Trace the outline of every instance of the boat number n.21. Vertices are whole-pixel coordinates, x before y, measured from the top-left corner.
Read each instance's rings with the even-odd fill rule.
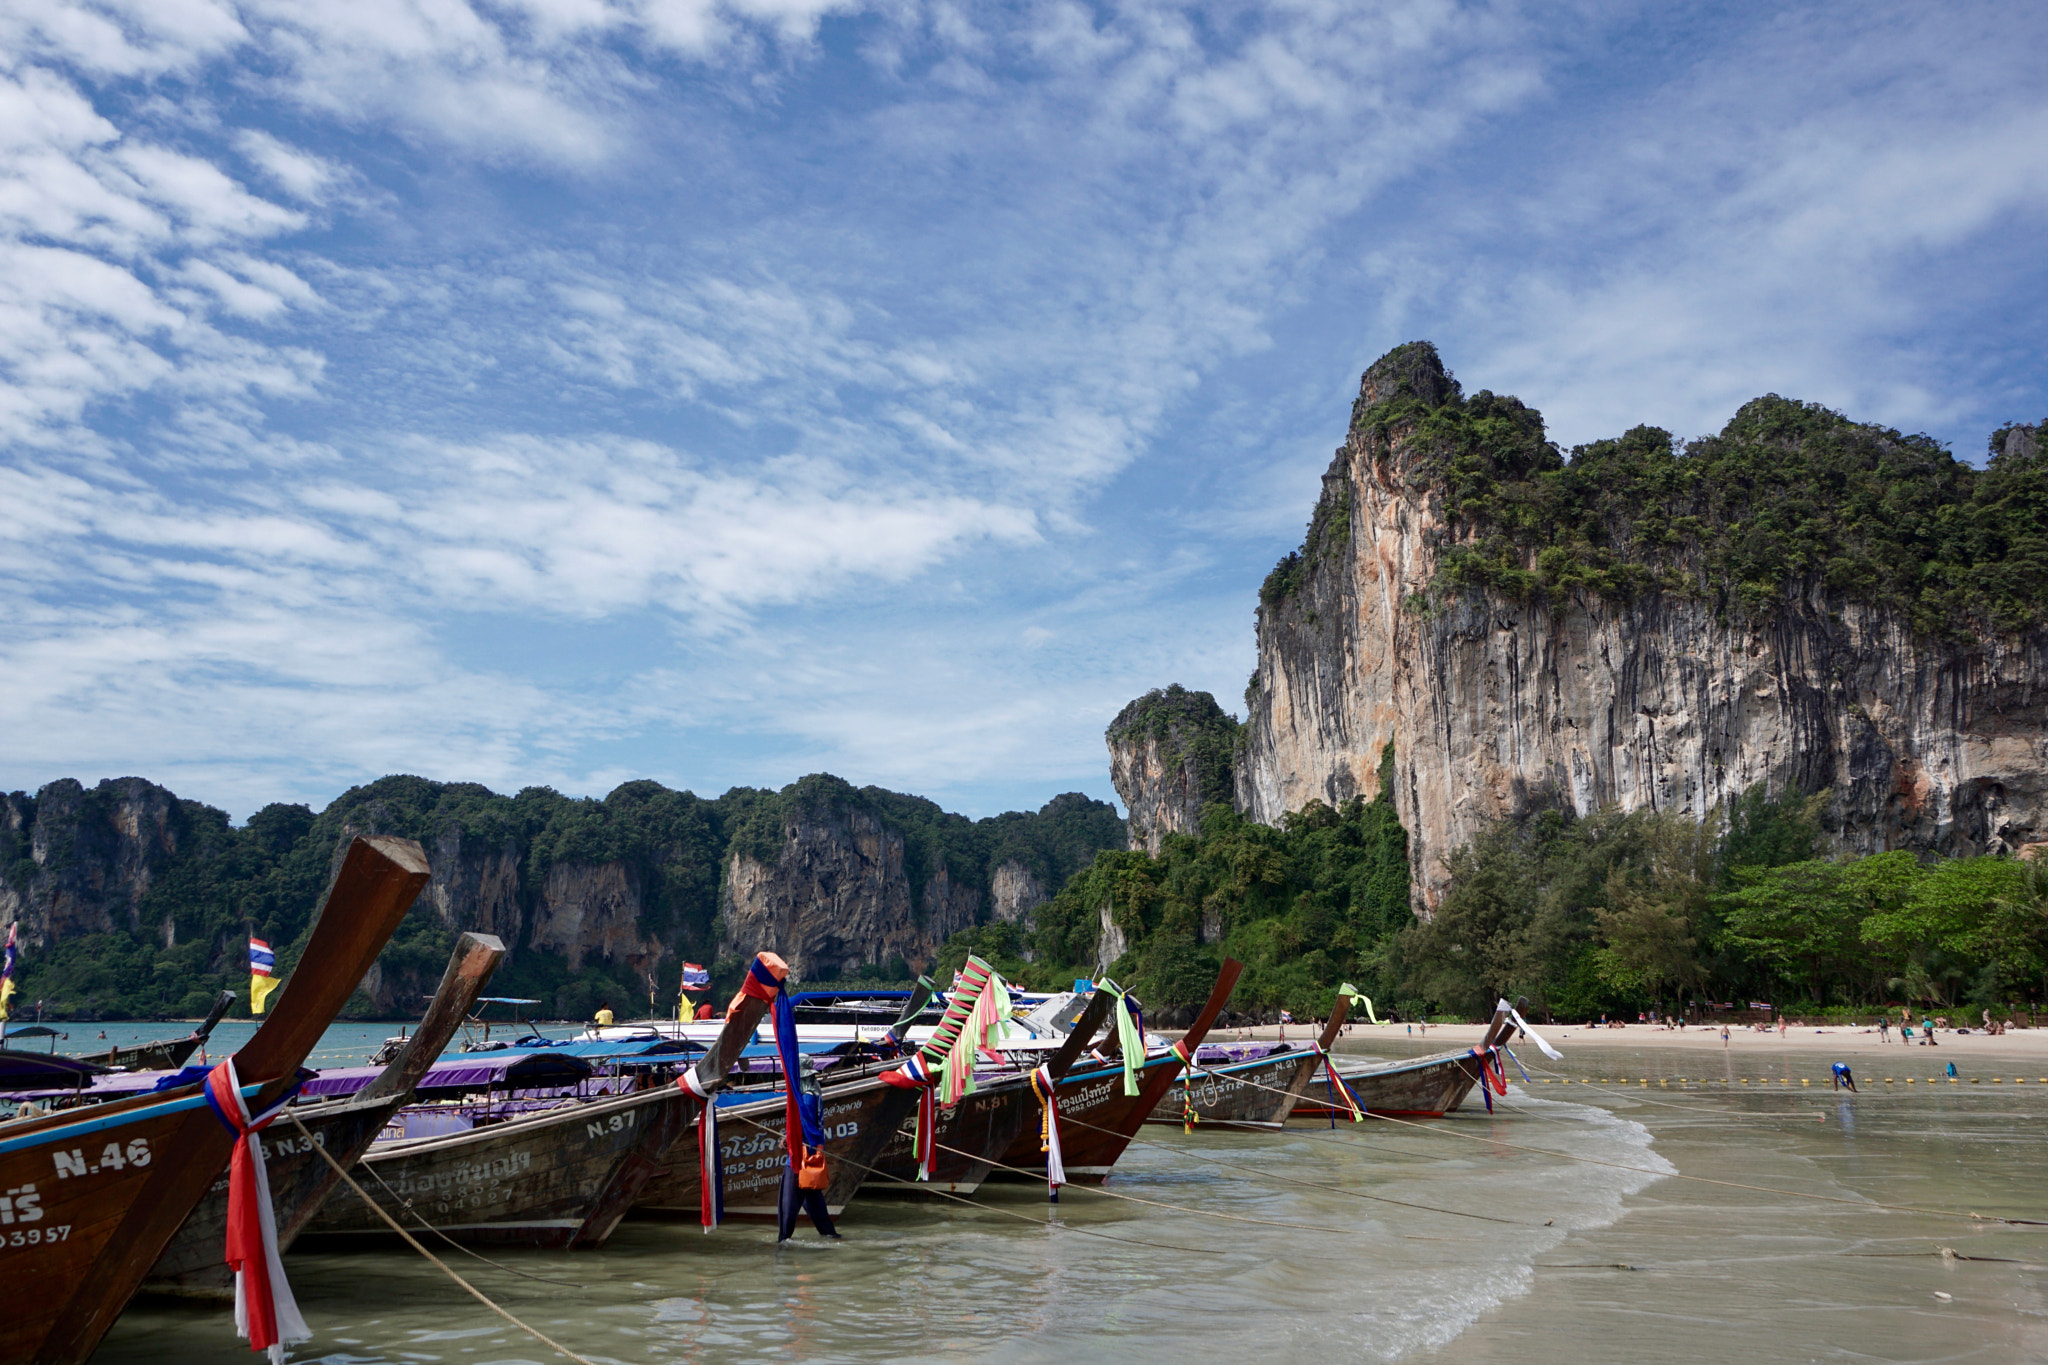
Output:
[[[88,1161],[83,1148],[53,1151],[56,1177],[64,1179],[97,1173],[103,1170],[121,1170],[129,1166],[144,1167],[150,1164],[151,1156],[147,1138],[136,1138],[123,1145],[117,1142],[107,1142],[96,1161]]]

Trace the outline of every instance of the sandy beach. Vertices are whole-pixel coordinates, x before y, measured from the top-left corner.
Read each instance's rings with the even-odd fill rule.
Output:
[[[2010,1059],[2034,1067],[2048,1062],[2048,1029],[2012,1029],[2002,1035],[1937,1031],[1934,1047],[1902,1046],[1895,1028],[1887,1041],[1874,1028],[1855,1026],[1789,1026],[1782,1037],[1775,1028],[1766,1034],[1744,1026],[1731,1026],[1725,1046],[1719,1028],[1691,1027],[1681,1030],[1637,1024],[1616,1028],[1589,1028],[1582,1024],[1538,1026],[1536,1031],[1567,1056],[1591,1048],[1663,1049],[1764,1058],[1776,1053],[1823,1048],[1849,1056],[1889,1055],[1902,1061]],[[1430,1025],[1425,1032],[1409,1033],[1410,1024],[1348,1026],[1339,1048],[1367,1050],[1376,1042],[1446,1048],[1475,1046],[1484,1039],[1486,1025]],[[1215,1031],[1211,1039],[1276,1038],[1284,1031],[1278,1025]],[[1313,1040],[1316,1031],[1300,1024],[1285,1026],[1284,1036],[1291,1041]]]

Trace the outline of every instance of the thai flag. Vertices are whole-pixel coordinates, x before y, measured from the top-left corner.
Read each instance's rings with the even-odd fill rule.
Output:
[[[704,966],[686,961],[682,966],[682,989],[686,991],[707,989],[710,984],[710,973]]]
[[[252,976],[269,977],[273,975],[274,963],[274,954],[269,944],[252,936],[249,941],[250,969]]]
[[[8,1004],[16,988],[13,980],[17,957],[16,936],[18,922],[11,922],[6,937],[4,951],[4,965],[0,965],[0,1021],[8,1018]]]

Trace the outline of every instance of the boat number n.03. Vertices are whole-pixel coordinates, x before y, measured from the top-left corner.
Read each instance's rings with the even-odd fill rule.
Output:
[[[83,1148],[53,1151],[55,1174],[60,1179],[84,1176],[106,1170],[119,1171],[129,1166],[144,1167],[150,1164],[151,1154],[147,1138],[136,1138],[123,1145],[117,1142],[107,1142],[95,1161],[88,1161]]]
[[[612,1133],[617,1133],[633,1126],[634,1113],[631,1109],[611,1116],[608,1120],[601,1119],[586,1124],[586,1135],[588,1139],[596,1139]]]

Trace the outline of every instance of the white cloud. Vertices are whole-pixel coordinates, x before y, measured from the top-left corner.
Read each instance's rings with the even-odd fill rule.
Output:
[[[322,204],[336,186],[349,178],[347,171],[332,161],[309,153],[260,130],[243,129],[234,136],[235,148],[269,179],[293,198],[312,204]]]
[[[1447,302],[1469,342],[1457,357],[1473,383],[1516,392],[1543,407],[1557,435],[1578,442],[1651,421],[1687,436],[1718,428],[1741,402],[1769,390],[1826,402],[1859,417],[1919,428],[1964,420],[1981,406],[1986,377],[1971,354],[1932,355],[1925,339],[1999,304],[2018,244],[2048,228],[2048,111],[2031,80],[2029,47],[1982,5],[1931,11],[1888,6],[1855,17],[1798,12],[1702,57],[1679,81],[1653,89],[1573,131],[1522,195],[1461,232],[1410,241],[1377,263],[1382,276],[1406,277],[1414,291],[1400,314],[1414,319]],[[1982,268],[1958,271],[1952,263],[1975,257]],[[1598,152],[1617,146],[1623,164]]]

